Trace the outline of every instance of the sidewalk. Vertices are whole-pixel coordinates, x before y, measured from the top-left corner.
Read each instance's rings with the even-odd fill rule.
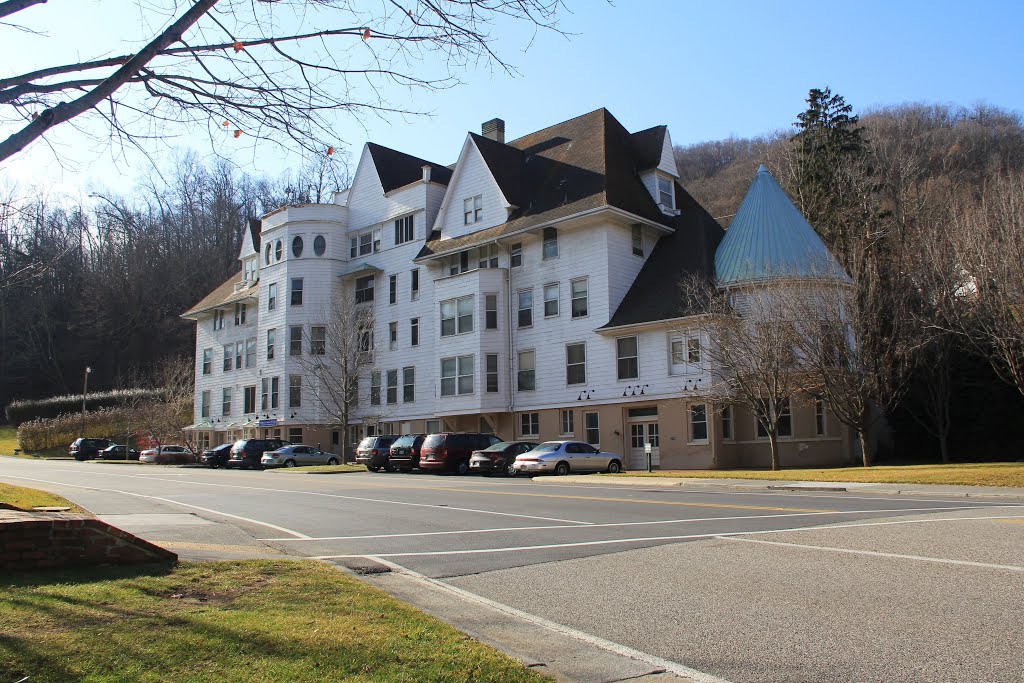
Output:
[[[1024,501],[1024,488],[1007,487],[938,485],[894,483],[829,482],[769,480],[718,478],[685,478],[578,475],[569,475],[564,477],[546,476],[533,477],[533,482],[539,484],[576,484],[646,488],[676,488],[745,491],[839,491],[889,495],[920,496],[953,498],[1004,498],[1017,501]]]

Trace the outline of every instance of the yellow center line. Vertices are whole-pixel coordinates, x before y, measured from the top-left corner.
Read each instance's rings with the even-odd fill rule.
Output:
[[[464,493],[576,500],[640,504],[647,505],[662,505],[688,507],[715,508],[762,511],[783,512],[819,513],[837,512],[835,509],[815,509],[712,503],[636,499],[626,498],[589,496],[488,490],[480,490],[457,487],[439,487],[378,484],[360,482],[346,486],[383,489],[425,491],[438,491],[452,493]]]
[[[994,521],[998,521],[1004,523],[1011,523],[1024,524],[1024,519],[1002,519],[998,520],[994,520]]]

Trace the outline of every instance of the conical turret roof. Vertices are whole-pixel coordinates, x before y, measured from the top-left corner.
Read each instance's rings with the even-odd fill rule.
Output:
[[[766,167],[761,164],[751,186],[716,251],[715,260],[716,281],[720,287],[754,283],[774,279],[823,279],[850,282],[849,277],[813,228],[785,193]]]

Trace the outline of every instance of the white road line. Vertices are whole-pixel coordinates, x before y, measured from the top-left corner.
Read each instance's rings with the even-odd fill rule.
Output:
[[[306,540],[311,537],[301,533],[278,525],[224,512],[177,501],[167,498],[114,489],[109,489],[93,486],[79,485],[11,475],[3,476],[17,479],[97,491],[109,492],[155,500],[202,511],[221,516],[239,520],[273,529],[285,533],[290,534],[300,540]]]
[[[613,653],[652,665],[679,676],[687,677],[699,683],[729,683],[729,681],[701,671],[696,670],[674,661],[661,658],[593,635],[495,601],[413,571],[395,563],[385,560],[380,556],[360,556],[381,563],[394,571],[408,576],[441,591],[495,610]]]
[[[450,510],[509,517],[579,525],[591,525],[591,522],[531,515],[477,509],[435,504],[426,504],[351,496],[319,492],[247,486],[235,484],[231,484],[189,481],[171,479],[165,480],[169,483],[228,488],[277,493],[315,496],[365,502],[429,508],[440,510]],[[121,474],[111,474],[107,476],[140,478],[150,481],[164,481],[153,476]],[[3,474],[0,478],[4,476],[19,477]],[[48,482],[57,484],[62,482]]]
[[[362,535],[311,537],[305,539],[285,538],[266,538],[261,540],[280,542],[352,540],[454,535],[542,530],[560,530],[585,528],[592,529],[718,521],[781,518],[803,516],[824,516],[903,512],[926,512],[986,509],[990,506],[976,506],[974,507],[949,507],[905,508],[874,510],[862,510],[804,513],[790,513],[763,515],[713,517],[610,523],[594,523],[587,525],[577,524],[513,527],[426,532],[415,532],[373,535]]]
[[[1024,566],[1006,565],[940,558],[873,551],[781,542],[745,538],[727,537],[720,537],[722,540],[796,548],[839,553],[887,558],[900,559],[986,568],[1024,572]]]
[[[729,532],[613,539],[569,543],[458,550],[406,552],[376,554],[375,557],[403,557],[459,555],[516,552],[526,551],[622,544],[689,540],[717,538],[725,541],[725,537],[784,533],[800,531],[817,531],[856,527],[952,521],[999,519],[1010,519],[1024,517],[1020,515],[995,516],[922,520],[907,520],[888,522],[866,523],[856,523],[841,525],[800,527],[768,530],[753,530]],[[363,554],[338,554],[312,557],[312,559],[335,559],[367,556]]]

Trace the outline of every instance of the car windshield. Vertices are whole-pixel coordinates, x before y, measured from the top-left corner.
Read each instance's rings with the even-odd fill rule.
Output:
[[[512,445],[512,442],[498,442],[484,449],[483,448],[484,452],[502,452],[507,448]]]
[[[357,448],[372,448],[374,444],[375,437],[366,437],[358,444]]]
[[[428,448],[434,448],[439,446],[443,444],[445,439],[445,435],[441,434],[434,434],[427,436],[421,447]]]
[[[559,442],[545,442],[533,448],[531,452],[535,451],[538,452],[553,452],[558,450],[562,444]]]
[[[398,438],[392,445],[397,447],[410,446],[414,444],[415,439],[415,435],[406,435]]]

